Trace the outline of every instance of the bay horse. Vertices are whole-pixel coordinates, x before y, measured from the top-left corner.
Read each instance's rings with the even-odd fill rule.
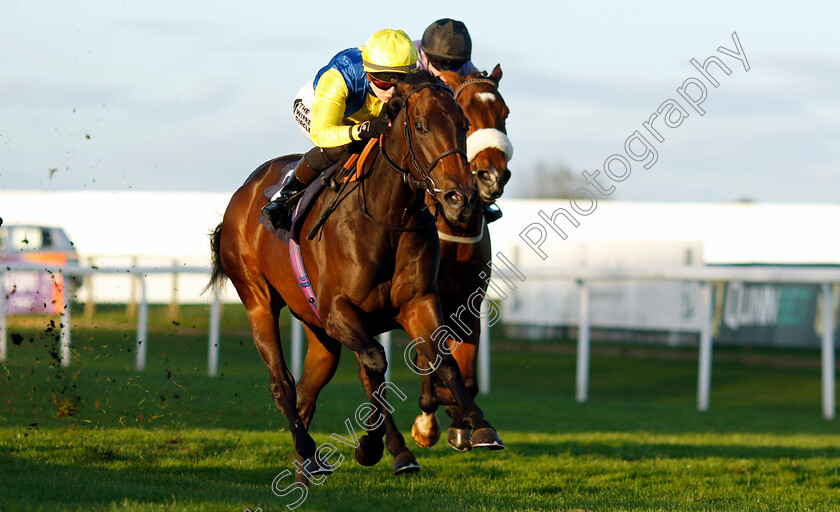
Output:
[[[445,320],[452,326],[459,325],[459,343],[449,341],[467,387],[473,397],[477,396],[476,368],[477,352],[480,334],[480,316],[470,312],[476,308],[468,302],[478,293],[481,298],[486,294],[492,256],[491,239],[482,215],[477,215],[466,221],[453,222],[441,216],[436,223],[440,238],[441,260],[438,278],[438,291],[441,301]],[[482,202],[491,204],[503,194],[505,186],[511,175],[507,165],[512,155],[512,146],[506,134],[506,120],[510,112],[498,89],[502,74],[501,68],[498,64],[490,74],[475,74],[465,77],[444,70],[440,77],[455,90],[455,97],[470,121],[467,143],[470,165]],[[419,401],[422,413],[416,418],[411,431],[413,439],[418,446],[426,448],[434,445],[440,437],[440,428],[435,412],[440,404],[446,406],[446,412],[452,419],[448,432],[448,443],[458,451],[467,451],[472,447],[470,429],[453,396],[433,374],[422,375],[421,395]],[[428,365],[423,355],[418,353],[418,366]]]
[[[297,390],[282,354],[278,323],[279,311],[286,305],[327,354],[337,354],[342,344],[355,352],[362,368],[360,373],[370,404],[364,435],[359,438],[353,454],[360,464],[370,466],[382,459],[384,433],[395,428],[388,409],[383,406],[387,362],[383,349],[373,336],[400,327],[417,341],[416,350],[429,360],[442,361],[435,373],[451,390],[479,445],[502,449],[503,444],[466,387],[454,358],[438,342],[443,315],[436,287],[440,248],[433,217],[424,202],[426,194],[435,196],[440,213],[454,223],[467,220],[475,209],[477,194],[464,152],[468,122],[454,98],[451,90],[427,73],[418,71],[399,83],[394,96],[386,106],[393,124],[382,140],[377,157],[367,161],[362,178],[337,204],[315,240],[301,239],[300,252],[318,302],[313,305],[303,294],[292,266],[288,245],[264,229],[258,218],[266,200],[262,191],[279,181],[282,169],[292,164],[300,155],[283,156],[265,163],[234,193],[221,222],[212,234],[213,270],[209,287],[229,277],[245,307],[255,344],[268,369],[272,398],[288,421],[293,438],[295,457],[307,470],[296,474],[297,481],[308,482],[307,476],[333,472],[328,462],[316,456],[316,445],[307,430],[313,415],[318,391],[307,384],[306,375],[332,375],[336,366],[308,358]],[[326,192],[316,199],[300,231],[307,234],[332,201]],[[413,455],[406,451],[400,461],[411,470]]]
[[[493,203],[503,192],[510,175],[507,164],[512,154],[512,146],[507,138],[505,123],[509,110],[497,88],[503,73],[498,64],[490,75],[479,74],[463,77],[451,72],[443,72],[442,77],[454,91],[454,96],[470,122],[467,142],[471,171],[483,203]],[[438,279],[438,290],[444,313],[444,321],[465,304],[471,294],[480,289],[483,297],[487,287],[486,278],[481,278],[482,269],[487,269],[492,256],[490,238],[482,215],[473,215],[466,221],[456,221],[440,215],[435,223],[440,237],[441,257]],[[440,379],[424,374],[421,390],[420,404],[423,414],[418,416],[412,429],[412,437],[418,446],[429,447],[436,443],[441,433],[435,413],[440,403],[447,406],[447,412],[454,417],[449,432],[450,445],[462,451],[477,446],[488,446],[480,439],[470,436],[470,431],[451,393],[447,393]],[[340,357],[340,350],[328,350],[309,329],[304,329],[309,340],[299,388],[299,408],[303,417],[310,419],[315,407],[314,400],[333,375]],[[459,338],[463,341],[453,353],[471,396],[475,397],[478,389],[475,378],[480,319],[472,315],[461,315],[461,322],[470,330]],[[397,474],[418,471],[419,466],[398,430],[388,416],[387,447],[394,458],[393,471]],[[417,368],[425,368],[429,364],[418,352]],[[432,200],[428,195],[425,201],[430,204]]]

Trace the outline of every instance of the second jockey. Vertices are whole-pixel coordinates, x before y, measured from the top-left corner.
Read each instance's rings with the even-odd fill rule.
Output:
[[[436,21],[427,27],[421,40],[414,43],[418,53],[417,65],[419,69],[427,70],[439,78],[441,71],[452,71],[461,76],[466,76],[479,72],[471,60],[472,41],[469,32],[463,22],[447,18],[444,18]]]

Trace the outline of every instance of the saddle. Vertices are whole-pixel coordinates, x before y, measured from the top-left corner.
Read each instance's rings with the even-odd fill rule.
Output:
[[[279,239],[287,244],[291,241],[299,241],[303,224],[315,200],[323,190],[328,189],[335,193],[335,197],[322,214],[307,236],[308,240],[313,240],[330,215],[335,209],[341,196],[341,191],[349,184],[361,179],[363,166],[368,156],[379,141],[372,138],[360,153],[350,155],[346,161],[337,163],[323,171],[319,179],[314,180],[298,197],[289,229],[276,229],[261,216],[259,220],[265,228]],[[283,185],[289,175],[294,169],[298,161],[294,160],[282,168],[282,176],[278,183],[267,187],[262,193],[269,202],[274,195]]]

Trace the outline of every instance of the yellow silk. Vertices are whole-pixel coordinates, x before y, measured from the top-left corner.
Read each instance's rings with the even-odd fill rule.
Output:
[[[382,111],[383,102],[370,93],[366,95],[365,104],[356,112],[345,118],[344,113],[349,92],[345,82],[340,72],[333,68],[326,71],[320,78],[314,93],[310,131],[313,142],[320,147],[336,147],[355,141],[360,140],[358,123],[374,118]]]

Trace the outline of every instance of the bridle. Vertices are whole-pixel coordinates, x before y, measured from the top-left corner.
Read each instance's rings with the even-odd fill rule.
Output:
[[[403,124],[403,128],[407,148],[405,154],[399,162],[404,163],[410,159],[411,164],[406,170],[391,159],[385,150],[384,136],[379,138],[379,152],[392,169],[402,174],[404,182],[413,190],[425,190],[432,198],[437,206],[441,200],[438,194],[443,191],[436,186],[431,174],[438,163],[447,156],[454,154],[461,155],[469,164],[466,152],[462,149],[456,147],[447,150],[438,155],[428,164],[424,164],[413,140],[409,111],[409,99],[416,93],[427,88],[434,87],[442,89],[450,93],[454,99],[455,95],[449,87],[441,83],[425,83],[416,87],[405,96],[401,109],[405,109]],[[371,216],[366,207],[362,205],[362,198],[365,194],[364,183],[363,179],[358,200],[360,208],[365,217],[379,225],[395,231],[418,231],[435,224],[437,215],[437,208],[434,217],[430,222],[414,227],[395,226],[381,222]]]
[[[380,143],[380,153],[393,169],[403,174],[404,181],[414,188],[425,189],[437,203],[441,199],[437,196],[442,190],[438,188],[431,176],[432,171],[443,158],[452,154],[462,155],[469,165],[466,152],[459,148],[452,148],[443,152],[436,157],[427,165],[422,162],[418,151],[414,144],[408,107],[410,98],[416,93],[426,88],[435,87],[449,92],[454,99],[455,95],[448,86],[438,83],[426,83],[417,87],[407,94],[402,107],[405,111],[403,127],[407,148],[406,155],[399,161],[403,163],[410,158],[411,164],[407,171],[394,162],[386,153],[384,144]]]
[[[465,86],[476,83],[485,83],[490,84],[494,86],[494,88],[498,88],[497,83],[493,80],[489,78],[480,77],[480,78],[469,79],[461,83],[455,91],[453,97],[457,100],[458,95],[462,91]]]
[[[474,160],[476,154],[482,150],[492,146],[502,151],[507,161],[512,153],[512,147],[504,132],[494,129],[479,129],[473,137],[468,137],[467,150],[473,154],[473,159],[468,153],[469,167],[475,184],[478,185],[478,167]],[[472,236],[457,236],[437,230],[441,241],[445,241],[463,244],[474,244],[479,242],[483,239],[486,226],[486,221],[483,215],[481,225],[478,235]],[[453,96],[457,100],[460,94],[466,86],[474,84],[490,84],[498,95],[498,83],[485,75],[463,81],[455,90]],[[471,146],[471,140],[473,144],[477,143],[480,149],[476,151]],[[504,182],[510,177],[510,171],[506,170]],[[482,142],[477,142],[476,138],[484,138]]]
[[[512,146],[505,133],[495,129],[485,129],[486,132],[497,132],[494,138],[500,140],[494,145],[489,145],[486,147],[495,147],[504,153],[505,159],[509,161],[512,155]],[[457,100],[459,95],[466,86],[474,84],[488,84],[493,86],[494,90],[498,93],[498,83],[490,78],[484,77],[479,77],[466,80],[459,85],[452,96]],[[477,182],[479,170],[474,159],[470,159],[468,154],[469,168],[475,182]],[[503,185],[510,179],[510,172],[508,171],[504,174],[503,181]],[[477,155],[479,151],[470,151]],[[469,141],[470,137],[468,137],[468,150],[470,146]]]

